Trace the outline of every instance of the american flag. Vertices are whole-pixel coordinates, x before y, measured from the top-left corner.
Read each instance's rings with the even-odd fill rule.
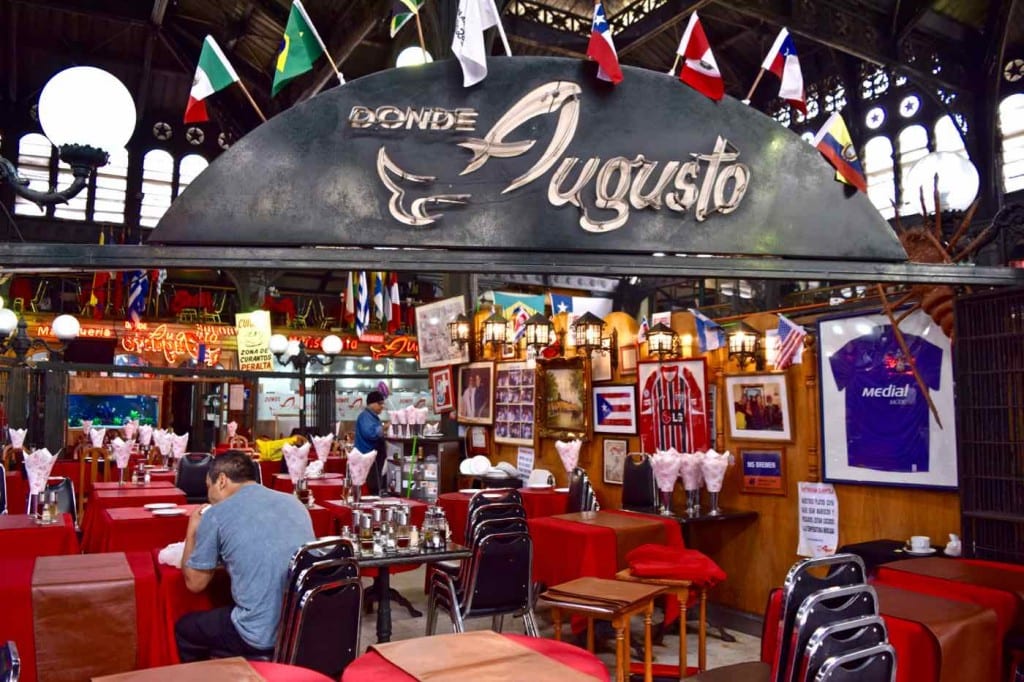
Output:
[[[634,409],[634,397],[632,387],[625,387],[620,390],[610,390],[596,394],[596,425],[604,427],[616,427],[633,428],[635,421],[633,413]]]
[[[776,369],[784,369],[793,364],[793,360],[802,349],[803,340],[807,333],[802,326],[797,325],[781,314],[779,315],[778,336],[780,340],[780,345],[775,364]]]

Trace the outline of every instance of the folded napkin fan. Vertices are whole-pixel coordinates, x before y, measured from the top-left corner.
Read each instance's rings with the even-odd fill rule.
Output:
[[[714,561],[699,551],[656,544],[644,544],[626,553],[626,560],[634,576],[678,580],[688,580],[707,587],[711,587],[726,579],[726,574]]]

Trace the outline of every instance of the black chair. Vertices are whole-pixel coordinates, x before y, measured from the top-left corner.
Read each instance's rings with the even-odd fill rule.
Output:
[[[176,476],[175,486],[184,492],[188,503],[195,504],[208,502],[207,491],[207,475],[213,459],[209,453],[187,453],[179,460]]]
[[[532,540],[527,532],[490,533],[480,539],[467,565],[456,579],[442,572],[432,574],[426,629],[427,636],[434,633],[438,608],[449,614],[454,632],[465,632],[464,621],[469,618],[491,616],[493,629],[501,631],[501,616],[507,614],[522,615],[528,636],[539,636],[533,609],[532,578]]]
[[[470,501],[464,537],[468,546],[473,547],[473,540],[477,535],[477,528],[479,524],[490,520],[513,519],[526,519],[526,513],[521,500],[521,496],[517,490],[509,489],[500,495],[492,496],[488,493],[477,493]],[[454,577],[458,574],[463,564],[462,560],[447,560],[433,563],[428,565],[428,584],[430,579],[430,574],[435,570],[440,570]],[[514,500],[507,503],[500,500]]]
[[[873,588],[865,584],[840,587],[832,587],[816,592],[805,599],[799,608],[795,622],[794,632],[786,659],[780,662],[783,682],[802,682],[803,678],[800,673],[799,664],[811,638],[819,628],[852,618],[878,615],[877,596]]]
[[[0,462],[0,514],[8,514],[7,503],[6,471],[4,465]]]
[[[335,580],[312,586],[304,591],[298,603],[293,636],[286,656],[276,662],[313,669],[333,679],[340,679],[344,670],[358,655],[360,643],[362,585],[358,577]]]
[[[876,615],[843,620],[817,629],[811,637],[801,658],[800,666],[801,680],[813,681],[825,661],[833,657],[887,643],[887,632],[883,619]]]
[[[0,682],[18,682],[20,676],[21,662],[17,647],[14,641],[7,641],[3,647],[0,647]]]
[[[287,584],[283,599],[277,639],[274,654],[274,660],[284,663],[291,654],[296,637],[300,606],[303,595],[309,590],[319,585],[359,578],[359,566],[351,557],[352,545],[345,540],[338,543],[339,538],[329,542],[317,541],[306,545],[297,552],[290,565]],[[351,556],[316,560],[318,556],[335,556],[347,553]]]
[[[582,468],[576,466],[570,474],[569,479],[568,504],[567,513],[575,513],[585,511],[596,511],[600,508],[596,499],[596,495],[589,481],[589,477]]]
[[[654,476],[653,467],[649,456],[644,453],[632,453],[625,458],[623,465],[622,509],[648,513],[658,513],[658,492]]]
[[[850,653],[828,659],[818,672],[814,682],[894,682],[896,675],[896,658],[894,648],[888,644],[883,644],[871,648]]]

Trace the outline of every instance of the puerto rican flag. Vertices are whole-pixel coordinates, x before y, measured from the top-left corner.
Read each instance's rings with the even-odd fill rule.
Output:
[[[801,68],[793,39],[786,28],[782,28],[762,64],[762,68],[776,75],[780,80],[779,97],[786,100],[802,113],[806,115],[805,95]]]
[[[677,54],[685,60],[679,74],[680,80],[716,102],[724,97],[724,81],[716,62],[706,35],[696,12],[691,17],[677,49]]]
[[[591,35],[586,55],[598,63],[597,78],[617,84],[621,82],[623,78],[613,41],[611,29],[607,21],[602,2],[596,2],[594,11]]]
[[[596,425],[607,430],[620,429],[632,432],[635,428],[635,419],[634,414],[635,404],[633,391],[632,387],[622,387],[621,390],[610,390],[599,393],[595,397]]]

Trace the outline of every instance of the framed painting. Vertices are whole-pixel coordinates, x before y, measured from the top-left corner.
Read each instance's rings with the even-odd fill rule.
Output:
[[[448,365],[454,365],[468,362],[470,358],[470,347],[451,343],[448,326],[458,315],[466,312],[465,300],[462,295],[415,307],[419,364],[421,368],[426,369]]]
[[[491,455],[490,440],[488,433],[488,429],[483,426],[467,426],[466,436],[467,452],[469,456],[482,455],[489,457]]]
[[[623,481],[625,460],[628,455],[628,443],[627,439],[604,438],[602,445],[603,460],[602,461],[603,479],[605,483],[622,485]]]
[[[725,378],[725,388],[729,410],[729,433],[731,439],[792,442],[790,412],[785,373],[755,374],[732,375]]]
[[[615,385],[595,386],[593,390],[593,429],[595,433],[635,434],[637,429],[636,390],[634,385],[619,384]]]
[[[641,450],[648,453],[674,448],[680,452],[706,451],[710,447],[709,400],[707,385],[705,359],[694,359],[640,362],[638,369],[639,404],[639,420],[638,429],[641,439]]]
[[[619,374],[623,376],[635,375],[637,372],[639,353],[637,344],[620,346],[618,350],[619,354]]]
[[[494,440],[498,443],[532,446],[534,442],[535,416],[535,371],[525,362],[505,362],[497,364],[496,369]]]
[[[784,467],[784,458],[785,450],[781,448],[775,449],[741,449],[739,453],[742,470],[742,477],[741,492],[751,494],[761,494],[786,495],[786,485]]]
[[[930,317],[918,310],[899,322],[900,340],[888,317],[879,313],[831,316],[818,322],[823,472],[827,482],[957,489],[958,481],[952,357],[950,340]]]
[[[433,399],[434,413],[441,414],[450,412],[455,409],[455,391],[451,365],[430,370],[430,380],[431,392]]]
[[[493,421],[493,406],[494,364],[490,362],[478,362],[459,366],[458,384],[457,419],[460,423],[490,425]]]
[[[590,369],[587,357],[536,360],[537,430],[538,436],[546,438],[590,440]]]

